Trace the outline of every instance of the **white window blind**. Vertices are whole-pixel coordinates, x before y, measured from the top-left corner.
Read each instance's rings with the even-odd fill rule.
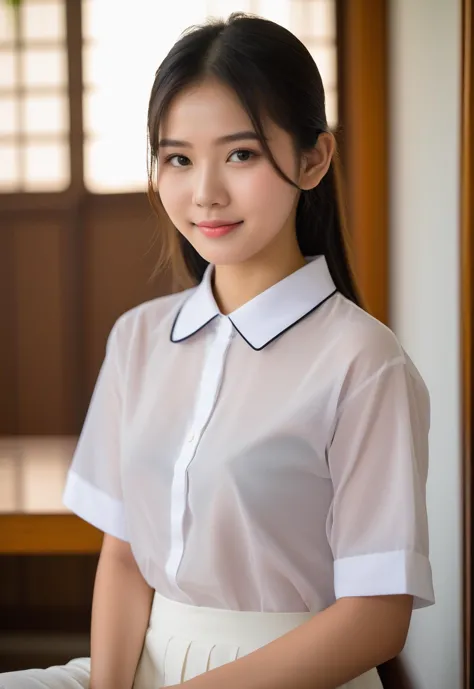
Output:
[[[328,120],[331,127],[337,124],[337,88],[335,0],[201,0],[170,0],[166,3],[156,0],[83,0],[83,45],[85,164],[85,183],[90,190],[97,193],[143,191],[146,187],[146,115],[149,95],[156,69],[183,30],[192,24],[201,23],[209,16],[226,17],[234,11],[243,11],[255,13],[277,22],[289,29],[299,37],[311,52],[320,70],[326,90]]]
[[[23,0],[18,12],[5,3],[0,3],[0,192],[30,192],[63,191],[70,183],[69,133],[69,106],[67,94],[67,57],[65,9],[63,0]]]

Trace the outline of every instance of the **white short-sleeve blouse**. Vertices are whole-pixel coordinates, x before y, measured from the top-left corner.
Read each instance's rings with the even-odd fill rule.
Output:
[[[65,505],[99,529],[129,543],[144,578],[156,591],[176,601],[225,609],[272,612],[320,611],[341,597],[410,593],[417,608],[434,603],[431,568],[428,557],[428,533],[425,494],[428,464],[429,399],[423,380],[391,331],[336,291],[324,258],[320,256],[228,315],[221,316],[211,290],[212,265],[197,288],[144,303],[121,316],[110,333],[105,357],[68,476],[64,498]]]

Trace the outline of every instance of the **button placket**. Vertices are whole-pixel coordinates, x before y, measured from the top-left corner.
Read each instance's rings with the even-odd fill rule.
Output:
[[[166,572],[171,582],[177,585],[176,578],[184,550],[184,539],[183,526],[184,516],[187,504],[188,482],[188,467],[195,455],[201,436],[211,417],[217,400],[223,376],[226,356],[233,333],[233,326],[229,319],[223,318],[217,323],[217,330],[214,339],[208,349],[203,367],[199,389],[190,430],[185,438],[178,458],[175,465],[171,493],[171,538],[170,551],[166,566]]]

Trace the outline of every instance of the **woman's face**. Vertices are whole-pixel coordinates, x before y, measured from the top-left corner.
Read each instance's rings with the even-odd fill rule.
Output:
[[[213,264],[229,265],[248,261],[277,244],[284,250],[296,246],[295,229],[295,214],[299,191],[281,178],[265,155],[255,133],[249,117],[232,90],[214,80],[210,80],[188,88],[175,97],[160,125],[157,185],[163,206],[176,228],[184,235],[203,258]],[[281,169],[292,179],[297,180],[299,167],[290,135],[273,123],[267,120],[265,130],[270,148]]]

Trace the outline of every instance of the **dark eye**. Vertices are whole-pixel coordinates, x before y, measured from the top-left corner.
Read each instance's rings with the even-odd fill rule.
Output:
[[[175,167],[184,167],[189,165],[190,161],[188,157],[181,155],[174,155],[170,157],[165,161]]]
[[[251,151],[245,149],[241,149],[237,151],[236,151],[231,155],[229,159],[233,162],[246,162],[252,158],[253,157],[255,157],[255,154]],[[238,160],[232,160],[235,156]]]

